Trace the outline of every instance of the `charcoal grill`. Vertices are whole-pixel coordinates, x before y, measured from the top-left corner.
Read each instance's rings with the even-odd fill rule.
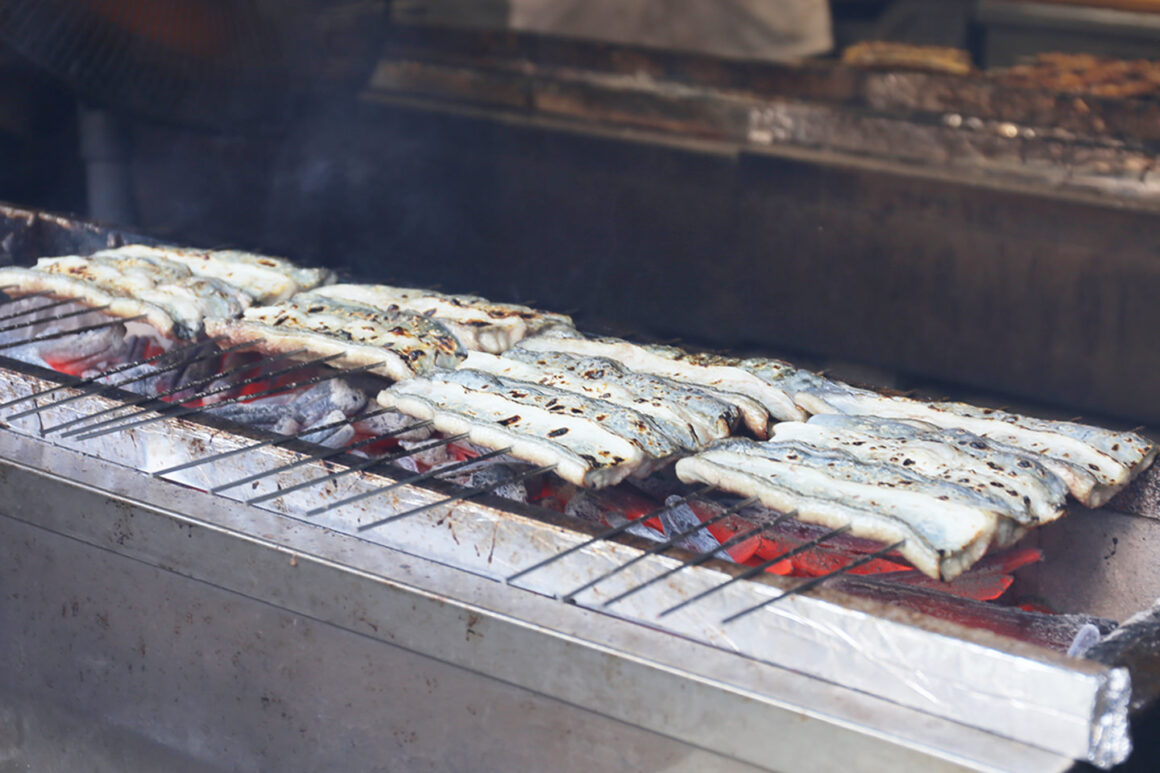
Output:
[[[348,768],[531,769],[890,769],[1064,770],[1080,759],[1111,766],[1127,755],[1130,717],[1146,728],[1155,691],[1156,614],[1146,602],[1160,593],[1145,545],[1159,527],[1147,513],[1147,484],[1130,495],[1131,514],[1075,513],[1077,560],[1098,547],[1082,530],[1099,521],[1126,554],[1106,575],[1136,574],[1131,593],[1084,591],[1073,595],[1097,613],[1141,613],[1082,659],[878,602],[839,586],[782,579],[630,536],[629,525],[606,530],[440,479],[220,421],[209,415],[5,359],[0,360],[0,461],[3,622],[12,653],[0,671],[1,707],[21,730],[0,752],[25,760],[56,759],[94,745],[109,759],[160,759],[190,769]],[[137,237],[32,212],[5,210],[3,247],[16,259],[113,245]],[[50,752],[36,744],[44,731],[67,740]],[[1060,576],[1069,575],[1067,553],[1055,556]]]

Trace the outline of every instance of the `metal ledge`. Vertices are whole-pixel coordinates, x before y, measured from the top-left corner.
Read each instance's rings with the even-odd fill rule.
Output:
[[[301,615],[507,683],[524,688],[731,759],[770,769],[824,770],[852,759],[873,760],[873,767],[936,770],[971,769],[1062,770],[1070,766],[1068,759],[780,668],[523,591],[325,529],[239,505],[224,512],[217,497],[139,476],[94,458],[52,447],[52,472],[33,462],[29,439],[0,431],[0,485],[4,493],[4,517]],[[83,479],[105,481],[100,488]]]

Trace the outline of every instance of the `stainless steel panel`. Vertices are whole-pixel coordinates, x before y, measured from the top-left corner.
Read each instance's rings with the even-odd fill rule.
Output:
[[[827,592],[795,597],[724,627],[722,617],[776,596],[781,580],[733,584],[716,595],[714,605],[702,605],[658,621],[658,612],[725,579],[719,568],[704,566],[683,571],[679,582],[656,583],[612,610],[630,621],[665,628],[707,648],[738,654],[747,671],[728,673],[728,688],[748,691],[762,663],[791,669],[936,716],[1079,759],[1113,760],[1126,753],[1127,673],[942,621],[900,614],[899,610]],[[67,488],[81,483],[144,503],[166,503],[163,509],[177,519],[193,518],[244,537],[315,555],[330,549],[318,534],[354,537],[349,549],[393,549],[472,572],[456,584],[470,594],[585,539],[583,534],[482,503],[466,502],[433,509],[373,531],[358,534],[357,525],[439,500],[440,491],[405,486],[384,497],[338,508],[317,519],[304,516],[318,502],[376,488],[389,480],[366,472],[331,482],[322,492],[296,492],[269,504],[273,512],[188,490],[140,474],[247,443],[238,435],[185,420],[157,422],[88,443],[73,438],[46,442],[34,437],[46,426],[107,405],[110,399],[92,396],[17,421],[12,427],[25,435],[0,431],[0,457],[28,464]],[[519,580],[520,588],[556,598],[639,553],[635,547],[600,541]],[[269,469],[298,455],[286,449],[268,447],[247,456],[244,469],[231,459],[223,471],[209,465],[182,472],[179,481],[198,490],[256,469]],[[576,598],[579,604],[598,607],[601,600],[672,566],[674,558],[654,556]],[[254,494],[322,475],[326,467],[314,463],[257,482]],[[195,566],[218,563],[214,548],[167,550],[167,561]],[[12,396],[44,386],[36,377],[12,373],[0,390]],[[613,619],[601,613],[588,620],[581,638],[606,636]],[[44,514],[40,523],[71,529],[65,503]],[[674,661],[691,674],[703,675],[707,654]],[[378,570],[384,553],[370,552],[358,568]],[[521,618],[537,625],[551,625],[548,609]],[[415,642],[417,651],[433,653],[431,641]],[[528,594],[507,587],[514,604]],[[604,696],[586,694],[592,705],[603,705]],[[114,463],[97,465],[90,455],[97,454]],[[701,724],[690,722],[689,733],[704,732]],[[634,657],[645,651],[633,645],[627,651]]]
[[[464,703],[480,710],[527,701],[523,721],[550,739],[552,767],[560,770],[574,713],[556,706],[564,702],[628,727],[615,730],[600,720],[583,721],[577,759],[589,770],[609,760],[597,736],[619,741],[646,731],[676,743],[662,752],[652,740],[629,742],[628,748],[651,748],[626,765],[715,766],[717,756],[771,769],[845,770],[855,758],[863,768],[1064,770],[1064,758],[741,656],[556,601],[318,527],[238,505],[229,514],[245,516],[253,530],[246,535],[219,521],[221,499],[149,479],[141,489],[180,511],[15,462],[18,448],[7,446],[0,467],[2,550],[0,590],[7,599],[0,628],[21,645],[3,665],[4,684],[53,696],[201,759],[261,760],[263,752],[302,770],[326,759],[349,759],[363,743],[380,759],[397,749],[395,731],[424,738],[423,751],[403,760],[402,769],[415,768],[454,738],[464,751],[445,750],[435,767],[486,762],[498,730],[457,707],[467,693],[484,696]],[[53,463],[116,488],[116,470],[100,460],[57,448]],[[418,678],[450,673],[471,672],[479,687],[458,686],[429,706]],[[497,769],[504,769],[532,731],[526,726],[497,753]],[[403,701],[377,706],[398,691]]]

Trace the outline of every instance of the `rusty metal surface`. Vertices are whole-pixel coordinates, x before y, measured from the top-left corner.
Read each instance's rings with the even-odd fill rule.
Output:
[[[443,67],[449,72],[520,76],[529,89],[548,88],[555,82],[580,81],[615,84],[617,78],[637,81],[640,85],[672,83],[711,94],[739,96],[756,100],[774,99],[871,110],[901,118],[954,114],[992,122],[1043,128],[1063,138],[1120,139],[1144,142],[1160,140],[1160,101],[1152,99],[1122,99],[1051,91],[1006,84],[1002,71],[961,76],[908,70],[885,71],[852,67],[829,61],[807,61],[791,64],[738,61],[504,32],[398,28],[390,33],[381,65],[388,68],[398,62]],[[476,92],[476,99],[488,99],[486,88]]]
[[[780,146],[811,148],[922,165],[974,177],[1022,180],[1061,189],[1089,190],[1152,201],[1160,198],[1160,183],[1151,173],[1155,165],[1155,153],[1139,145],[1109,136],[1106,130],[1077,137],[1068,120],[1050,123],[1056,116],[1023,111],[967,112],[968,106],[929,98],[941,84],[926,82],[935,76],[911,73],[866,74],[864,103],[842,104],[805,100],[781,94],[767,95],[707,88],[703,85],[656,79],[644,74],[553,72],[540,73],[414,60],[384,60],[371,80],[372,96],[383,100],[399,95],[459,106],[481,105],[535,117],[567,120],[590,126],[642,130],[753,147]],[[1074,96],[1070,115],[1087,113],[1076,106],[1084,100]]]
[[[156,243],[158,239],[143,234],[126,231],[117,228],[50,213],[26,209],[0,203],[0,266],[33,260],[38,256],[84,254],[106,248],[117,247],[129,242],[142,243]]]

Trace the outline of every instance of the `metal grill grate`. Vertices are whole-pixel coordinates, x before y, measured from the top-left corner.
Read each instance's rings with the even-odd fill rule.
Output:
[[[62,376],[63,383],[1,404],[6,422],[30,416],[94,395],[119,395],[114,404],[41,429],[42,436],[55,435],[80,441],[92,441],[159,421],[202,414],[201,401],[285,376],[289,381],[213,403],[220,407],[287,393],[327,381],[356,375],[377,368],[379,364],[343,369],[330,369],[322,375],[310,375],[311,370],[329,364],[338,354],[296,362],[307,350],[283,352],[205,375],[155,394],[128,396],[119,390],[146,379],[257,347],[259,339],[220,349],[213,340],[184,345],[164,353],[120,364],[99,375],[78,379]],[[155,471],[152,476],[162,478],[266,448],[300,442],[307,449],[299,459],[268,470],[220,482],[209,490],[215,494],[250,486],[289,471],[315,464],[322,474],[285,487],[259,493],[243,501],[252,505],[268,504],[291,493],[318,488],[348,476],[368,471],[383,472],[392,482],[311,508],[304,515],[312,518],[344,506],[380,497],[398,489],[469,472],[508,453],[510,448],[493,449],[470,459],[412,474],[396,463],[467,438],[466,433],[434,439],[412,448],[392,451],[362,459],[349,453],[431,427],[430,421],[415,421],[334,449],[308,442],[322,431],[340,428],[387,412],[376,410],[283,436],[273,437]],[[680,545],[756,502],[752,499],[731,505],[708,521],[662,538],[653,545],[559,597],[574,604],[580,594],[656,555],[671,554],[681,562],[600,603],[606,610],[646,588],[689,569],[727,558],[729,549],[772,530],[795,514],[781,514],[768,524],[748,529],[705,551],[693,552]],[[641,515],[635,516],[509,575],[508,585],[597,543],[620,540],[634,528],[694,499],[711,502],[712,486],[706,486]],[[393,512],[357,527],[359,533],[380,529],[420,513],[492,494],[499,488],[552,472],[552,465],[532,468],[484,485],[469,487],[452,485],[452,492],[443,498],[400,512]],[[849,530],[840,527],[733,575],[723,582],[662,611],[658,619],[708,598],[728,586],[760,577],[772,566],[821,545]],[[772,602],[807,591],[899,548],[901,541],[826,574],[804,581],[770,600],[721,620],[727,623]],[[68,331],[47,333],[5,342],[0,347],[13,348],[84,333],[124,322],[113,320]],[[0,333],[30,329],[102,310],[85,309],[0,327]],[[7,315],[3,320],[35,315],[66,303],[49,299],[47,303]],[[80,390],[76,394],[60,395],[69,388]],[[331,472],[319,463],[340,467]],[[257,368],[259,375],[244,376]]]

